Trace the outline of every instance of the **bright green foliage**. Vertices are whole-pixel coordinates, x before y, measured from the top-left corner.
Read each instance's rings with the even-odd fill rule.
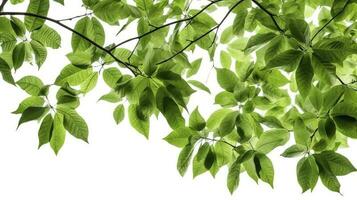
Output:
[[[304,1],[296,0],[219,0],[203,2],[197,8],[187,0],[138,0],[130,1],[108,0],[82,0],[86,13],[67,19],[52,19],[48,13],[52,4],[67,6],[64,0],[29,0],[27,12],[11,12],[10,3],[17,4],[26,2],[22,0],[10,0],[6,6],[0,8],[0,72],[3,80],[22,89],[29,96],[24,99],[13,113],[21,115],[18,126],[31,121],[39,121],[39,148],[48,143],[57,155],[64,144],[67,133],[87,143],[90,129],[78,110],[81,98],[94,90],[101,77],[109,88],[97,99],[114,104],[112,115],[117,125],[127,117],[132,127],[146,138],[150,136],[150,122],[155,117],[164,118],[172,130],[163,140],[181,149],[177,163],[178,172],[183,176],[192,165],[193,178],[209,172],[214,178],[221,168],[228,167],[227,186],[232,194],[238,187],[241,173],[245,173],[256,182],[260,180],[274,187],[274,165],[269,156],[270,152],[280,150],[283,157],[290,158],[297,157],[297,180],[303,192],[314,189],[319,179],[330,190],[339,192],[341,187],[337,177],[346,175],[357,170],[352,163],[336,151],[348,145],[348,139],[357,139],[357,11],[357,0]],[[28,64],[36,64],[38,68],[59,66],[46,66],[48,48],[57,49],[70,42],[72,49],[66,56],[68,62],[51,82],[45,83],[39,77],[28,75],[15,80],[13,74]],[[202,91],[212,95],[216,110],[208,116],[203,115],[204,108],[196,107],[190,100],[193,95],[202,95]],[[208,80],[197,80],[202,70],[217,78],[216,85],[222,89],[208,87]],[[107,42],[105,28],[112,27],[118,31],[120,43]],[[64,41],[57,31],[57,25],[72,33],[71,41]],[[125,32],[128,26],[136,27],[137,35]],[[73,20],[75,24],[72,28],[64,24],[68,20]],[[318,16],[314,21],[310,20],[312,16]],[[57,101],[49,100],[53,95]],[[286,146],[290,139],[293,144]],[[130,47],[129,42],[137,45]],[[208,54],[196,54],[203,51]]]

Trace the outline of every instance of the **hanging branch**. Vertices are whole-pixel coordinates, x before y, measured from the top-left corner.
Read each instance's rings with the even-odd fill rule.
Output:
[[[14,16],[18,15],[23,16],[29,16],[38,18],[53,22],[54,23],[66,29],[79,36],[85,40],[92,44],[96,47],[103,51],[109,55],[117,62],[123,65],[132,72],[135,76],[140,75],[142,74],[138,67],[127,62],[125,62],[119,59],[109,50],[105,48],[98,44],[97,43],[81,33],[77,31],[62,23],[58,20],[44,16],[39,15],[31,13],[21,12],[1,12],[0,15],[1,16],[7,15]]]

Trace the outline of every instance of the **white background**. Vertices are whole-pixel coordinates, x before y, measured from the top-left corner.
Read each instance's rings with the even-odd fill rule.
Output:
[[[204,199],[208,200],[227,199],[289,199],[293,200],[310,199],[336,200],[341,199],[349,200],[356,199],[357,193],[356,187],[357,175],[353,174],[339,178],[342,186],[341,192],[344,196],[330,192],[319,183],[313,193],[307,192],[301,195],[301,190],[296,180],[295,170],[297,159],[286,159],[279,156],[285,147],[276,149],[270,156],[273,161],[275,169],[275,188],[271,189],[267,184],[262,183],[258,185],[245,174],[242,174],[239,189],[231,196],[226,188],[226,179],[227,169],[222,169],[214,180],[208,173],[193,180],[191,170],[182,179],[176,170],[176,160],[180,150],[161,140],[170,130],[163,118],[151,120],[151,133],[149,141],[134,131],[130,126],[127,119],[117,127],[112,118],[112,112],[115,106],[104,102],[97,102],[98,98],[109,90],[101,79],[95,90],[82,99],[82,103],[78,111],[86,120],[89,126],[90,132],[89,145],[77,140],[68,134],[63,148],[56,158],[48,144],[37,151],[37,133],[39,124],[35,122],[24,124],[16,131],[19,117],[10,113],[16,109],[19,102],[27,96],[23,91],[0,81],[0,199],[13,200],[32,199],[43,200],[84,199],[88,200],[101,199],[111,200],[118,199],[170,199],[174,200],[191,199]],[[16,80],[27,74],[37,75],[47,84],[52,83],[61,68],[68,64],[65,54],[70,51],[70,33],[59,27],[49,24],[60,32],[62,37],[62,48],[56,51],[50,50],[48,59],[42,69],[38,71],[35,66],[27,64],[15,74]],[[56,4],[52,4],[49,16],[56,18],[64,18],[85,13],[84,9],[80,7],[82,1],[66,1],[66,9]],[[200,110],[206,117],[214,110],[213,103],[213,97],[202,92],[197,92],[190,101],[190,108],[200,105]],[[116,38],[108,36],[114,35],[119,28],[112,28],[106,27],[107,42],[120,41],[135,34],[134,30],[129,30],[123,35]],[[350,141],[351,148],[339,151],[357,165],[357,141]],[[198,78],[204,81],[208,75],[211,64],[205,62]],[[213,89],[213,95],[217,90],[214,71],[209,77],[207,84]],[[26,4],[18,6],[6,6],[5,11],[26,11]]]

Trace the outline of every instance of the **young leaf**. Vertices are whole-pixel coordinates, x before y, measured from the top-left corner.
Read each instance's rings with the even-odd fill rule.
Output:
[[[305,54],[300,62],[300,63],[295,73],[297,86],[300,93],[303,98],[306,98],[308,95],[310,91],[312,83],[312,80],[314,75],[312,66],[311,62],[311,58],[310,55],[306,54]]]
[[[259,139],[255,147],[256,150],[263,153],[268,153],[277,147],[280,146],[284,145],[289,139],[289,134],[287,130],[281,129],[273,129],[262,134]]]
[[[233,92],[234,90],[235,85],[238,83],[238,77],[231,71],[227,69],[222,68],[218,68],[216,69],[217,73],[217,80],[220,86],[224,89],[229,92]]]
[[[56,109],[58,113],[61,113],[64,117],[63,124],[65,128],[71,135],[88,143],[88,127],[86,123],[82,117],[73,109],[66,106],[58,105]]]
[[[15,83],[20,86],[20,88],[27,92],[29,94],[34,96],[38,96],[41,90],[44,85],[42,81],[38,78],[34,76],[26,76],[20,79],[20,80]]]
[[[186,172],[188,167],[191,160],[192,155],[194,150],[194,146],[192,144],[188,144],[182,149],[179,155],[177,163],[177,169],[182,177],[183,176],[184,176]]]
[[[128,113],[129,121],[132,127],[136,129],[136,130],[147,138],[149,137],[150,122],[149,119],[144,120],[138,117],[137,112],[137,105],[130,105],[128,111]]]
[[[307,150],[306,146],[297,144],[295,145],[293,145],[286,149],[281,155],[282,156],[288,158],[295,157],[301,155]]]
[[[309,144],[310,136],[310,132],[307,130],[305,125],[302,119],[299,118],[295,120],[294,127],[294,131],[295,141],[298,145],[299,144],[307,146]]]
[[[23,112],[18,124],[18,128],[17,126],[18,129],[20,125],[27,122],[39,119],[40,118],[48,111],[48,108],[46,107],[29,107]]]
[[[30,0],[29,7],[28,5],[27,13],[32,13],[37,15],[46,17],[49,9],[49,0]],[[40,28],[44,24],[45,20],[43,19],[31,16],[25,16],[25,25],[28,31],[32,32],[33,31]]]
[[[189,127],[195,130],[199,131],[205,128],[206,124],[205,120],[199,112],[198,107],[196,107],[196,108],[191,114],[189,120]]]
[[[119,105],[115,108],[113,113],[113,117],[116,123],[117,124],[118,124],[122,121],[124,120],[125,114],[125,110],[123,105],[121,104]]]
[[[54,117],[53,124],[53,128],[51,136],[50,145],[53,150],[55,153],[57,155],[59,151],[62,147],[65,141],[66,131],[63,125],[63,115],[58,113],[56,113]]]
[[[274,177],[274,170],[273,165],[270,159],[264,154],[259,153],[255,155],[254,160],[256,165],[256,169],[260,179],[265,182],[270,184],[271,187],[273,187]]]
[[[39,42],[45,46],[48,47],[55,49],[57,49],[60,47],[61,43],[61,36],[55,30],[50,27],[46,25],[43,25],[40,29],[36,30],[33,31],[31,35],[31,39],[35,40]]]
[[[228,173],[227,180],[227,186],[231,194],[238,188],[240,175],[241,168],[241,164],[238,159],[230,166]]]
[[[39,143],[38,148],[42,147],[41,146],[50,142],[51,136],[53,129],[53,119],[51,114],[48,114],[42,121],[41,125],[39,129],[38,134]]]
[[[13,66],[15,69],[16,70],[20,68],[22,66],[25,59],[25,43],[22,42],[17,45],[16,46],[13,51],[12,56]]]
[[[297,178],[300,185],[303,191],[304,192],[308,190],[309,189],[313,190],[317,183],[319,174],[319,170],[317,165],[313,156],[308,156],[310,157],[305,157],[299,160],[296,171],[297,171]]]

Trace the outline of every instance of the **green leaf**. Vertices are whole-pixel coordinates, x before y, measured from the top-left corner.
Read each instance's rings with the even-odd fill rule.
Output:
[[[25,43],[22,42],[20,43],[14,48],[12,56],[13,66],[15,70],[19,69],[23,64],[25,59]]]
[[[15,83],[18,85],[18,86],[29,94],[34,96],[38,96],[39,95],[41,90],[44,85],[42,81],[38,78],[34,76],[25,76]]]
[[[66,131],[63,125],[64,119],[63,115],[58,113],[56,113],[54,117],[53,124],[53,128],[51,136],[50,145],[53,150],[55,153],[57,155],[59,151],[62,147],[65,141]]]
[[[219,126],[219,129],[218,134],[222,137],[223,137],[229,134],[234,130],[236,123],[237,118],[239,114],[240,113],[236,111],[228,114],[224,117]]]
[[[109,68],[108,68],[103,71],[103,78],[105,82],[109,87],[114,88],[115,88],[119,80],[122,76],[121,72],[117,68],[113,67]]]
[[[81,88],[81,92],[83,92],[85,94],[91,91],[92,90],[93,90],[97,83],[99,74],[98,72],[95,72],[91,74],[85,81],[81,83],[80,88]]]
[[[194,149],[194,146],[192,144],[188,144],[182,149],[179,155],[177,162],[177,169],[182,177],[183,176],[184,176],[186,172],[188,167],[191,160]]]
[[[49,9],[49,0],[30,0],[30,2],[26,12],[28,13],[32,13],[37,15],[46,17]],[[28,31],[29,30],[31,32],[42,27],[42,26],[45,22],[45,20],[40,18],[29,16],[25,16],[25,25]]]
[[[312,81],[314,74],[311,62],[311,59],[310,55],[306,54],[305,54],[302,59],[297,69],[295,74],[297,86],[300,93],[303,98],[306,98],[308,95],[310,91],[312,85]]]
[[[230,166],[227,177],[227,186],[231,194],[238,188],[240,178],[241,164],[238,159]]]
[[[130,105],[128,111],[128,113],[129,121],[132,127],[147,138],[149,137],[149,133],[150,125],[149,119],[142,119],[138,117],[137,112],[137,105]]]
[[[40,29],[36,30],[33,31],[31,35],[31,39],[36,40],[44,45],[44,46],[49,47],[54,49],[58,49],[60,47],[61,43],[61,36],[55,30],[50,27],[46,25],[43,25]]]
[[[282,156],[288,158],[290,158],[298,156],[303,154],[307,150],[306,146],[297,144],[293,145],[286,149],[281,155]]]
[[[16,34],[16,35],[21,37],[25,35],[26,31],[26,28],[24,23],[19,19],[13,16],[11,16],[11,24],[13,29]]]
[[[64,117],[63,124],[65,128],[71,135],[88,143],[88,127],[84,119],[73,109],[66,106],[60,105],[58,105],[56,109],[58,113],[61,113]]]
[[[318,162],[322,165],[329,168],[330,171],[336,176],[343,176],[356,171],[357,170],[349,160],[345,157],[344,156],[333,151],[324,151],[323,153],[317,154],[314,155]]]
[[[190,141],[190,137],[196,134],[195,133],[192,129],[191,129],[187,127],[179,127],[173,131],[168,135],[164,138],[165,141],[177,147],[181,148],[187,145]]]
[[[274,129],[266,132],[261,135],[255,147],[256,150],[263,153],[268,153],[277,147],[280,146],[284,145],[289,139],[289,134],[287,130],[283,129]]]
[[[95,31],[93,29],[93,24],[89,17],[85,17],[81,19],[76,23],[74,30],[90,39],[94,39],[95,35]],[[80,36],[74,33],[73,32],[71,42],[72,48],[74,52],[79,51],[84,51],[88,49],[92,45],[88,41],[84,39]]]
[[[18,128],[17,126],[18,129],[20,125],[27,122],[39,119],[48,111],[48,108],[46,107],[29,107],[23,112],[18,124]]]
[[[209,88],[202,83],[198,81],[194,80],[188,80],[187,82],[197,88],[207,92],[207,93],[211,94],[211,92]]]
[[[37,40],[32,40],[30,43],[31,46],[33,50],[35,57],[36,64],[37,64],[39,68],[43,65],[47,57],[47,50],[41,43],[36,41]]]
[[[205,167],[205,158],[206,158],[209,151],[210,151],[210,146],[207,142],[200,146],[200,147],[197,152],[197,153],[193,159],[192,168],[193,174],[193,178],[194,178],[203,173],[209,170]]]
[[[122,121],[124,120],[125,114],[125,110],[123,105],[121,104],[119,105],[115,108],[113,113],[113,117],[116,123],[117,124],[118,124]]]
[[[61,86],[62,86],[67,83],[72,86],[76,86],[81,84],[87,80],[89,76],[90,76],[94,73],[91,71],[93,71],[91,67],[87,68],[83,68],[77,67],[73,65],[69,64],[62,69],[59,75],[56,79],[55,84]]]
[[[310,142],[310,133],[307,129],[305,125],[303,120],[301,118],[297,118],[295,121],[294,126],[294,133],[295,141],[298,145],[299,144],[307,146]]]
[[[32,96],[25,99],[21,102],[16,110],[11,113],[15,114],[19,114],[24,112],[27,108],[32,107],[42,107],[45,102],[43,98],[41,97],[36,96]]]
[[[346,136],[353,138],[357,138],[357,104],[350,103],[346,102],[341,102],[336,105],[332,110],[330,114],[334,121],[339,131]]]
[[[218,104],[224,107],[225,106],[233,106],[237,105],[237,101],[233,93],[227,92],[228,91],[223,91],[216,95],[215,100],[215,104]]]
[[[296,65],[296,63],[300,62],[301,59],[303,55],[302,51],[291,49],[283,52],[282,52],[274,57],[267,63],[266,68],[285,67],[291,67]]]
[[[38,134],[39,143],[38,148],[42,147],[41,146],[50,142],[51,136],[53,129],[53,119],[51,114],[48,114],[42,121],[41,125],[39,129]]]
[[[268,33],[257,34],[249,38],[248,42],[245,48],[245,51],[251,52],[249,51],[257,46],[264,44],[272,40],[276,35],[276,34],[272,32],[268,32]]]
[[[310,38],[310,31],[309,26],[304,20],[300,19],[289,19],[288,23],[288,27],[293,37],[300,42],[308,44],[307,43],[309,42]]]
[[[115,24],[119,19],[121,15],[120,11],[119,13],[118,11],[123,9],[122,2],[118,1],[108,0],[104,0],[99,2],[98,2],[93,8],[94,13],[97,17],[106,22],[109,24]]]
[[[232,63],[232,59],[230,55],[225,51],[221,51],[220,55],[220,59],[222,67],[227,68],[225,69],[230,69]]]
[[[217,80],[220,86],[224,89],[229,92],[233,92],[234,90],[235,85],[238,83],[238,77],[231,71],[227,69],[222,68],[218,68],[216,69],[217,73]]]
[[[299,160],[296,171],[297,171],[297,178],[300,185],[303,191],[304,192],[308,190],[309,189],[313,190],[317,183],[319,174],[319,170],[317,165],[313,156],[307,156],[309,157],[305,157]]]
[[[11,69],[7,62],[0,57],[0,73],[2,74],[3,80],[13,85],[15,85],[15,82],[13,77],[11,73]]]
[[[260,179],[265,182],[270,184],[271,187],[273,187],[274,177],[274,170],[273,165],[270,159],[264,154],[259,153],[255,155],[254,160],[254,161],[256,165],[257,174],[258,174]]]
[[[191,67],[187,72],[187,77],[190,77],[196,74],[197,74],[198,70],[199,71],[202,61],[202,59],[198,59],[196,60],[191,63]]]
[[[164,116],[172,129],[175,129],[185,125],[185,121],[178,106],[172,98],[168,96],[165,90],[165,88],[161,87],[158,91],[156,95],[156,99],[157,107]]]
[[[205,128],[206,124],[205,120],[199,112],[198,107],[196,107],[196,108],[191,114],[189,120],[189,127],[195,130],[199,131]]]

